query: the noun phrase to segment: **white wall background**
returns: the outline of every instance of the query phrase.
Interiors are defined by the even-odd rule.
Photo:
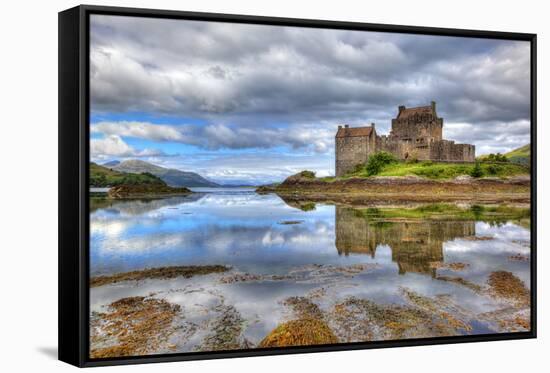
[[[26,371],[67,371],[73,368],[56,360],[57,346],[57,12],[79,4],[75,1],[5,1],[2,5],[0,31],[0,114],[0,268],[0,369],[5,372]],[[443,372],[492,371],[505,372],[538,371],[549,362],[548,324],[550,295],[547,291],[549,276],[545,269],[549,260],[550,229],[547,229],[549,198],[543,190],[549,184],[550,168],[544,166],[550,155],[549,145],[544,146],[545,140],[549,140],[549,117],[545,104],[549,102],[550,26],[544,1],[401,0],[354,1],[218,0],[127,0],[98,2],[102,5],[112,5],[304,18],[524,32],[538,33],[538,92],[539,114],[538,134],[539,190],[538,290],[539,338],[535,340],[497,342],[346,352],[192,362],[108,368],[112,371],[141,371],[232,372],[292,372],[297,371],[336,372],[345,369],[360,371]]]

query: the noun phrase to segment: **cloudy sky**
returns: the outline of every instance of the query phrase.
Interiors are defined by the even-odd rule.
[[[262,183],[276,181],[303,169],[312,169],[322,176],[334,173],[334,137],[338,124],[364,125],[375,121],[378,134],[387,134],[398,105],[415,106],[426,105],[433,100],[437,101],[439,115],[444,118],[444,137],[455,141],[476,144],[476,154],[508,151],[529,142],[530,124],[530,56],[528,42],[303,28],[93,15],[91,19],[91,156],[93,161],[101,163],[111,160],[141,159],[161,165],[199,173],[220,183]]]

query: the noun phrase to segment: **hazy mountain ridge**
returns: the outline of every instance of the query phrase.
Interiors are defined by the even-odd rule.
[[[170,186],[177,187],[218,187],[219,184],[209,180],[196,173],[166,168],[140,160],[127,160],[110,167],[114,170],[129,173],[141,173],[148,172],[158,177]]]
[[[116,160],[111,160],[113,161],[106,162],[102,164],[102,166],[107,167],[109,168],[117,165],[120,164],[120,161]]]

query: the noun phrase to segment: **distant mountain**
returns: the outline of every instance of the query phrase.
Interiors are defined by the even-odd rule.
[[[108,167],[112,167],[117,165],[120,164],[120,161],[116,160],[113,160],[105,163],[103,163],[103,166]]]
[[[112,167],[113,170],[130,173],[142,173],[146,172],[157,176],[170,186],[177,187],[216,187],[220,185],[203,177],[197,173],[181,171],[176,169],[170,169],[159,166],[140,160],[126,160]]]

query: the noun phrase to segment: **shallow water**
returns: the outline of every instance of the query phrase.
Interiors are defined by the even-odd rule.
[[[529,230],[512,221],[493,223],[447,219],[443,221],[412,220],[380,222],[369,221],[350,207],[317,204],[314,210],[305,211],[289,206],[275,194],[259,195],[246,188],[217,190],[208,189],[190,196],[151,200],[110,201],[96,199],[91,202],[91,245],[90,260],[92,276],[102,275],[163,266],[217,264],[231,266],[231,270],[225,273],[166,280],[148,280],[107,285],[90,289],[91,312],[105,312],[106,305],[121,298],[149,294],[182,306],[181,330],[170,335],[170,349],[163,347],[151,353],[192,351],[200,349],[201,343],[212,331],[213,323],[230,305],[240,317],[240,338],[248,346],[255,346],[280,323],[293,317],[283,302],[291,296],[306,296],[328,314],[335,304],[351,297],[369,300],[380,304],[411,305],[403,289],[439,302],[445,309],[470,325],[469,330],[460,330],[457,334],[479,334],[505,331],[498,322],[478,315],[511,307],[507,303],[460,283],[442,280],[449,277],[460,277],[465,283],[486,287],[489,275],[495,271],[509,271],[529,288],[530,260],[510,260],[511,256],[520,254],[528,259],[530,254]],[[225,280],[235,274],[255,274],[256,278],[240,281]],[[466,263],[465,269],[455,270],[433,264]],[[350,272],[341,268],[356,268]]]

